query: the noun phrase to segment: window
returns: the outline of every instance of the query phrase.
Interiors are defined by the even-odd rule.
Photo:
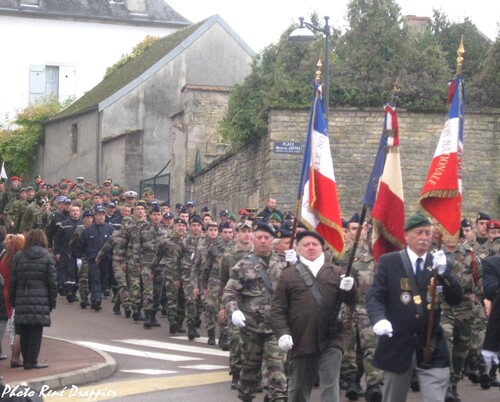
[[[75,154],[76,153],[78,152],[78,127],[77,123],[73,123],[71,129],[71,135],[70,141],[71,153]]]
[[[30,65],[29,86],[29,102],[32,103],[39,99],[54,95],[58,101],[62,102],[68,98],[76,96],[75,68],[71,66],[43,65]]]

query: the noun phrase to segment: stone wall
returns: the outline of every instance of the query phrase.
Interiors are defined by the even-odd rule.
[[[270,114],[268,135],[258,141],[252,142],[241,150],[226,156],[202,171],[192,179],[193,199],[197,200],[199,205],[209,205],[214,209],[226,208],[235,211],[242,207],[262,208],[268,196],[276,196],[280,208],[294,210],[297,198],[297,190],[303,154],[284,154],[274,152],[276,141],[299,142],[304,145],[309,115],[308,111],[273,110]],[[372,168],[382,129],[384,110],[344,108],[330,111],[329,128],[331,148],[342,213],[346,218],[361,210],[366,185]],[[500,110],[487,112],[466,112],[464,134],[463,193],[463,216],[474,218],[478,211],[488,212],[495,217],[499,217],[500,177],[499,151],[500,147]],[[417,208],[420,193],[446,118],[444,114],[424,114],[410,113],[400,110],[398,114],[402,173],[406,208],[407,213],[414,212]]]

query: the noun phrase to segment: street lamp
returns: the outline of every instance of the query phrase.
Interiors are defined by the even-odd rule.
[[[323,28],[318,27],[304,21],[304,17],[299,18],[300,26],[292,31],[289,36],[289,41],[297,43],[304,43],[313,41],[317,38],[313,34],[319,32],[323,34],[325,39],[325,70],[324,79],[325,83],[323,93],[323,106],[325,121],[328,129],[329,101],[330,82],[329,71],[329,41],[331,34],[331,28],[328,23],[329,17],[324,16],[325,24]]]

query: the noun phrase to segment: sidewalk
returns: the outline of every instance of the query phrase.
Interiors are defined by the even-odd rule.
[[[50,364],[48,368],[27,370],[10,367],[10,349],[5,336],[2,345],[2,352],[9,357],[5,360],[0,361],[0,368],[3,378],[3,383],[13,386],[19,384],[26,386],[38,391],[44,386],[51,390],[55,390],[66,386],[70,388],[73,385],[80,385],[100,380],[113,374],[116,368],[116,362],[106,353],[81,346],[71,342],[55,338],[44,336],[38,362]]]

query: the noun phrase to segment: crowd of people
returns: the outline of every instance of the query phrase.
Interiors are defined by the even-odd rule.
[[[170,335],[183,334],[190,340],[200,337],[199,328],[205,325],[209,344],[228,350],[231,385],[242,401],[252,401],[262,389],[267,401],[309,401],[313,387],[320,386],[321,401],[338,401],[343,391],[349,400],[404,402],[410,389],[421,392],[424,401],[460,402],[457,386],[464,376],[484,389],[500,385],[497,380],[498,356],[498,327],[487,318],[498,317],[500,301],[500,250],[500,222],[481,212],[473,221],[463,218],[459,238],[440,233],[436,225],[419,213],[407,218],[404,229],[407,246],[401,252],[388,253],[375,262],[370,245],[371,221],[360,222],[358,213],[343,222],[347,253],[337,257],[319,234],[296,221],[292,212],[281,212],[274,197],[269,197],[263,209],[252,213],[242,208],[235,214],[226,209],[214,211],[190,201],[173,205],[156,198],[150,187],[139,194],[106,180],[97,186],[80,177],[49,185],[38,175],[26,188],[16,175],[0,185],[0,236],[7,246],[0,262],[4,290],[0,299],[0,337],[14,316],[16,338],[12,337],[11,367],[44,368],[37,360],[43,326],[50,325],[50,312],[55,306],[57,296],[84,309],[101,312],[104,298],[112,298],[113,313],[141,324],[147,331],[161,326],[158,315],[167,317]],[[26,321],[22,305],[23,295],[17,286],[22,265],[32,268],[44,306],[36,321]],[[353,262],[351,275],[344,276],[349,261]],[[0,351],[0,359],[8,357]]]

